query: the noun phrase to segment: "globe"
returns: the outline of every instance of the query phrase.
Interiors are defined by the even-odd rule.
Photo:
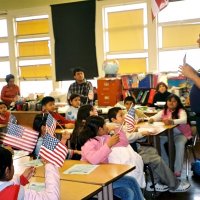
[[[116,60],[105,60],[103,63],[103,69],[105,73],[105,76],[116,76],[119,68],[119,62]]]

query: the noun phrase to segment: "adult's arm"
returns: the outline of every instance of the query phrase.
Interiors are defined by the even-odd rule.
[[[200,89],[200,78],[197,72],[193,67],[188,64],[183,65],[185,66],[181,66],[180,65],[179,70],[182,74],[183,75],[188,78],[192,80],[196,86]]]
[[[3,101],[10,102],[14,101],[14,98],[7,97],[5,96],[5,92],[6,88],[4,86],[1,91],[1,100]]]

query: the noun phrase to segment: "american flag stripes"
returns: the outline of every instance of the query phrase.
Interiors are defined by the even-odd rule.
[[[31,153],[35,147],[36,143],[38,139],[38,135],[39,133],[33,130],[29,129],[26,128],[19,125],[13,124],[14,123],[9,123],[7,133],[1,133],[0,139],[3,143],[3,144],[11,146],[17,149],[23,150],[27,151]]]
[[[61,167],[63,164],[67,154],[67,150],[66,146],[61,143],[58,139],[47,133],[46,133],[44,137],[42,145],[40,149],[39,156],[51,163],[58,167]]]
[[[151,0],[152,8],[152,12],[153,20],[155,18],[160,11],[168,5],[169,0]]]
[[[48,116],[46,122],[46,132],[53,136],[55,132],[56,126],[57,121],[56,123],[56,121],[51,114],[48,114]]]
[[[127,126],[127,130],[128,132],[132,132],[134,128],[135,122],[136,124],[135,119],[135,110],[133,106],[129,109],[129,110],[125,118],[126,126]]]

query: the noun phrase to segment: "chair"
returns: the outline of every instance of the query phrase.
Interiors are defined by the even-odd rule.
[[[196,161],[196,157],[195,150],[194,150],[198,136],[198,133],[196,133],[190,140],[189,139],[185,145],[186,153],[186,177],[188,180],[189,170],[189,162],[190,150],[191,150],[193,157],[194,161]]]

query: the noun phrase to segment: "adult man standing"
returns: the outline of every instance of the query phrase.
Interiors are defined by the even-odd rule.
[[[93,93],[93,87],[91,83],[85,79],[84,72],[82,69],[78,68],[75,68],[73,72],[73,76],[75,80],[75,82],[70,85],[67,96],[68,100],[72,93],[73,94],[79,94],[81,98],[81,104],[88,104],[93,103],[94,94]]]
[[[191,89],[190,94],[190,100],[191,110],[196,113],[196,121],[197,131],[200,137],[200,102],[199,104],[200,98],[200,75],[193,67],[186,63],[185,65],[179,67],[179,71],[186,77],[190,79],[194,82],[194,84]],[[200,48],[200,33],[199,35],[199,40],[198,38],[197,42],[199,45]]]

